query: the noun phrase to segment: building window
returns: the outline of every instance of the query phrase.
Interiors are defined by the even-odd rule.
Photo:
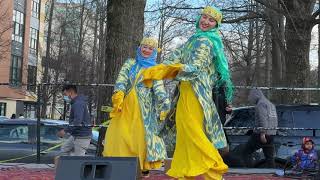
[[[14,10],[13,13],[13,27],[12,40],[15,41],[22,43],[23,42],[24,28],[24,15],[23,13],[16,10]]]
[[[32,54],[37,55],[38,51],[38,37],[39,31],[37,29],[31,28],[30,29],[30,44],[29,42],[30,52]]]
[[[6,116],[6,105],[8,104],[1,102],[0,103],[0,116]]]
[[[39,3],[35,1],[32,1],[32,17],[39,19],[40,9]]]
[[[37,67],[35,66],[28,65],[28,83],[27,90],[31,91],[36,92],[36,85],[35,87],[36,83],[37,69]]]
[[[17,56],[13,55],[11,57],[11,63],[10,80],[10,84],[13,86],[20,86],[22,81],[22,57]]]
[[[24,106],[25,118],[36,118],[36,105],[31,103],[25,103]]]

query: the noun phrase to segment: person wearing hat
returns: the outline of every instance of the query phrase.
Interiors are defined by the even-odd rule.
[[[150,169],[159,168],[162,166],[162,162],[167,156],[164,142],[158,135],[158,120],[164,120],[168,111],[170,108],[170,101],[168,96],[164,87],[163,81],[154,81],[152,87],[146,87],[143,83],[140,75],[145,69],[156,65],[158,46],[157,39],[146,37],[141,42],[140,46],[137,48],[136,57],[128,59],[124,64],[121,69],[115,84],[114,91],[112,98],[113,109],[110,114],[111,120],[105,136],[105,144],[103,154],[103,156],[110,157],[138,157],[140,162],[140,168],[145,172]]]
[[[254,105],[255,128],[253,132],[244,147],[242,151],[242,156],[245,162],[247,167],[252,167],[254,166],[251,159],[251,155],[257,150],[262,149],[264,154],[265,160],[264,166],[270,168],[275,168],[275,150],[274,137],[277,133],[278,123],[278,117],[277,113],[276,106],[264,96],[263,92],[259,89],[252,89],[249,91],[248,100],[249,102]]]
[[[316,168],[318,165],[318,158],[316,150],[314,148],[314,143],[312,139],[308,137],[304,137],[302,141],[301,149],[296,152],[291,158],[291,162],[293,165],[294,169],[301,170],[312,169],[316,169]]]
[[[152,86],[152,80],[169,79],[174,79],[180,82],[179,87],[179,97],[176,108],[176,127],[177,131],[176,140],[176,144],[171,167],[167,173],[169,176],[180,179],[192,179],[196,176],[202,175],[206,179],[222,179],[222,175],[228,170],[228,167],[223,161],[217,149],[224,149],[228,147],[224,131],[217,111],[212,99],[212,90],[214,86],[226,85],[226,98],[231,103],[233,92],[233,88],[228,67],[228,63],[225,56],[219,30],[222,18],[222,14],[217,8],[208,6],[203,9],[196,22],[196,32],[190,37],[186,43],[172,53],[172,55],[161,64],[147,69],[143,74],[144,82],[147,86]],[[221,77],[217,80],[217,73]]]

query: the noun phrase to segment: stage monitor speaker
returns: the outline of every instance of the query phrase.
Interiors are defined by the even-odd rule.
[[[136,180],[140,179],[140,169],[139,162],[138,158],[134,157],[104,157],[82,156],[60,156],[58,164],[56,171],[56,175],[55,179],[58,180]]]

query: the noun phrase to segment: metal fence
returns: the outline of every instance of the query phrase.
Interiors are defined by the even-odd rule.
[[[55,145],[43,150],[41,148],[41,128],[45,126],[66,126],[64,125],[48,124],[44,125],[43,119],[57,119],[68,120],[68,104],[63,100],[62,91],[62,87],[66,83],[56,84],[43,83],[45,84],[27,85],[29,84],[21,85],[21,88],[27,89],[27,87],[36,87],[33,96],[36,101],[33,102],[35,110],[35,117],[25,117],[27,119],[31,119],[36,118],[36,124],[35,133],[28,133],[28,135],[32,134],[36,134],[34,143],[36,144],[36,152],[31,154],[19,156],[22,158],[26,158],[32,156],[32,157],[36,156],[36,162],[41,163],[41,155],[47,152],[60,147],[60,145]],[[98,134],[104,134],[107,124],[101,124],[108,119],[108,114],[110,103],[110,99],[105,99],[108,98],[105,92],[111,92],[113,88],[113,84],[91,84],[67,83],[78,86],[79,93],[88,96],[89,100],[89,107],[93,121],[92,126],[95,130],[103,129],[105,130]],[[236,93],[236,102],[235,104],[243,106],[247,105],[246,99],[246,95],[249,89],[260,89],[264,91],[278,91],[282,93],[290,91],[298,91],[311,92],[311,96],[317,97],[317,93],[320,92],[320,88],[305,88],[271,87],[236,86],[235,85]],[[320,128],[276,128],[279,130],[293,130],[300,131],[311,130],[313,131],[320,130]],[[235,129],[239,130],[244,129],[255,129],[252,127],[225,127],[226,130],[230,130]],[[12,90],[18,90],[16,88],[11,87],[9,83],[0,83],[0,87],[10,88]],[[97,151],[101,151],[101,145],[103,137],[99,136],[98,141],[98,147]],[[43,112],[43,105],[44,101],[48,104],[48,109],[52,110]],[[174,90],[175,85],[169,84],[168,88],[171,95]],[[8,98],[1,95],[0,102]],[[275,94],[278,96],[275,92],[271,95],[267,92],[267,96],[269,97]],[[0,160],[0,162],[9,162],[11,161]],[[18,160],[19,158],[11,158],[11,160]],[[44,90],[51,93],[44,94]],[[313,103],[315,103],[319,100],[315,99]],[[25,116],[29,113],[24,112]],[[17,99],[16,101],[21,101],[21,99]],[[45,100],[43,96],[47,96]],[[14,124],[9,125],[14,127]],[[53,113],[59,114],[57,116]],[[56,117],[60,115],[60,118]]]

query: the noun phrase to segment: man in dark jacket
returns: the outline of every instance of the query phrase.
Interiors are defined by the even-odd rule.
[[[85,155],[86,150],[89,146],[91,138],[91,127],[89,127],[91,124],[89,112],[86,99],[85,97],[77,94],[77,90],[76,86],[72,85],[67,85],[63,87],[64,99],[66,102],[71,104],[71,107],[69,121],[69,126],[65,129],[60,130],[58,133],[58,137],[65,137],[66,139],[61,148],[61,155],[80,156]]]
[[[243,153],[247,166],[251,166],[249,160],[249,156],[258,149],[262,148],[266,161],[266,166],[272,169],[275,165],[274,158],[274,152],[275,150],[273,140],[273,136],[276,135],[276,129],[273,129],[278,127],[278,121],[276,109],[274,105],[263,95],[262,90],[254,89],[250,91],[248,99],[250,103],[255,104],[255,127],[271,128],[269,129],[271,130],[255,129],[249,140],[245,146]]]

